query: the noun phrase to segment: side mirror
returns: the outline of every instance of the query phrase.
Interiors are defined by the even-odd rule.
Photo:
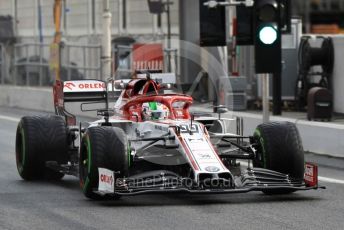
[[[204,112],[192,112],[189,114],[195,117],[212,117],[214,116],[210,113]]]
[[[229,111],[228,108],[219,108],[217,111],[218,115],[219,114],[227,113]]]
[[[125,89],[126,89],[126,88],[128,85],[129,84],[122,81],[115,81],[115,88],[118,89],[123,89],[121,90]]]
[[[160,89],[172,89],[173,87],[173,85],[169,83],[161,83],[160,85]]]
[[[215,110],[216,108],[216,113],[220,114],[225,113],[229,111],[227,107],[223,105],[217,105],[219,106],[214,106]]]
[[[116,115],[114,114],[116,113],[112,110],[102,109],[98,110],[97,111],[97,115],[99,116],[108,117]]]
[[[218,115],[218,119],[221,119],[221,114],[226,113],[229,111],[227,107],[223,105],[217,105],[219,106],[214,106],[215,109],[216,107],[216,112]]]

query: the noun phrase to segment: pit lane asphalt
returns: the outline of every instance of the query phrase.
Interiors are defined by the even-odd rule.
[[[17,121],[23,115],[37,114],[37,112],[19,110],[0,107],[0,229],[19,229],[79,229],[219,229],[344,229],[344,184],[320,182],[328,188],[323,190],[300,192],[291,195],[275,196],[266,196],[259,192],[243,194],[211,195],[194,196],[186,194],[143,195],[132,197],[125,197],[117,201],[90,201],[84,197],[79,187],[78,180],[68,176],[58,183],[44,182],[25,182],[18,175],[15,164],[14,146]],[[344,181],[344,167],[328,167],[330,159],[326,159],[326,167],[320,165],[319,172],[320,176]],[[318,160],[320,164],[324,160],[320,156]],[[332,160],[338,162],[337,158]]]

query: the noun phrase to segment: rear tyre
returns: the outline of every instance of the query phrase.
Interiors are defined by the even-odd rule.
[[[99,185],[98,181],[99,179],[98,168],[105,168],[115,172],[120,172],[114,176],[120,178],[127,176],[130,165],[130,157],[127,136],[122,129],[114,127],[107,127],[93,127],[89,128],[83,137],[81,146],[79,168],[80,172],[80,184],[84,194],[88,198],[97,200],[107,198],[94,193],[94,190],[97,190]]]
[[[17,127],[16,140],[16,159],[17,169],[21,177],[26,180],[47,179],[57,180],[62,178],[64,174],[57,172],[45,167],[45,163],[48,161],[55,161],[59,164],[63,164],[68,161],[67,132],[65,122],[61,116],[26,116],[21,119]]]
[[[253,162],[254,167],[264,168],[287,174],[293,179],[296,180],[303,181],[304,177],[304,153],[300,136],[296,127],[293,123],[287,122],[273,122],[259,125],[256,129],[254,135],[259,144],[256,156]],[[293,192],[293,191],[287,189],[263,191],[267,194],[285,194]]]

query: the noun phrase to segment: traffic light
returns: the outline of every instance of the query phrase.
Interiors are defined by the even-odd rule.
[[[226,46],[226,12],[225,7],[219,6],[215,8],[210,8],[203,4],[209,0],[199,0],[200,16],[200,46],[204,47],[213,46]],[[223,2],[223,0],[217,2]]]
[[[254,9],[254,39],[255,51],[256,69],[256,73],[279,73],[281,70],[281,5],[279,0],[255,0]]]
[[[237,18],[235,27],[236,31],[236,42],[238,46],[253,45],[254,45],[253,26],[253,7],[240,6],[236,6],[236,14]]]

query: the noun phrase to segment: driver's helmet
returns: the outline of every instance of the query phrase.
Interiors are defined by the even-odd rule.
[[[161,103],[157,102],[148,102],[142,104],[142,111],[143,119],[146,120],[158,120],[167,119],[169,115],[169,110],[167,106]]]

